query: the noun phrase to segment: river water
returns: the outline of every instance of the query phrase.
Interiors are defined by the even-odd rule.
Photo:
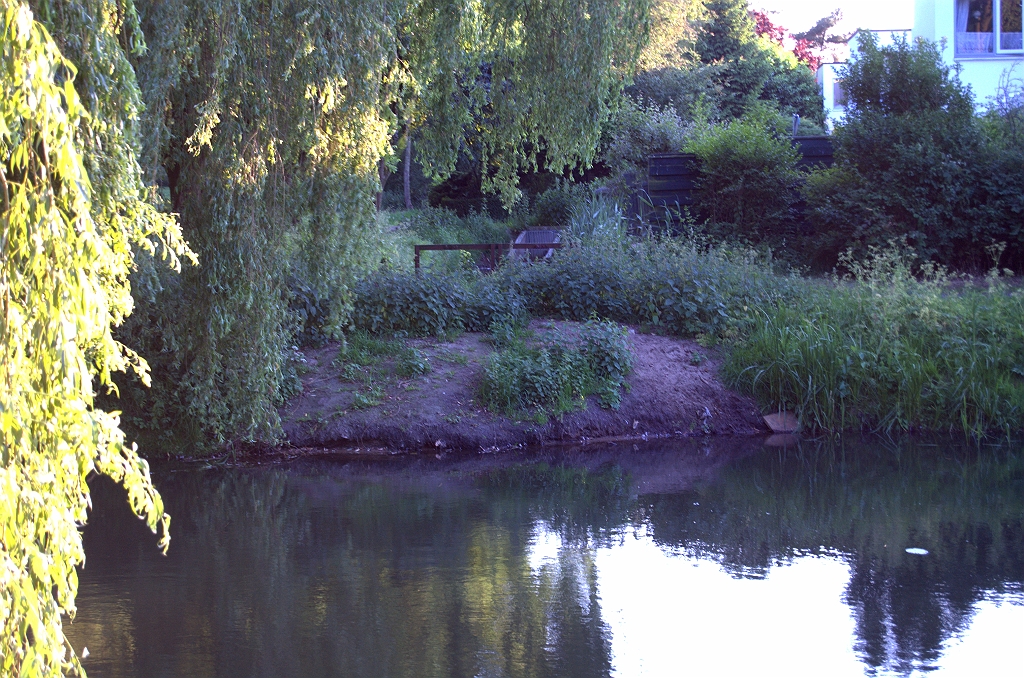
[[[1024,671],[1024,455],[1022,446],[990,446],[860,439],[776,448],[751,440],[693,440],[598,446],[468,457],[335,458],[247,468],[154,467],[154,478],[173,517],[171,551],[160,556],[152,535],[127,511],[122,491],[104,480],[94,484],[95,509],[85,533],[87,564],[81,572],[78,616],[66,629],[90,676],[240,676],[873,676],[906,675],[1021,676]]]

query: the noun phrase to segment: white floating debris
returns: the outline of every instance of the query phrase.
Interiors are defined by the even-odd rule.
[[[930,551],[920,548],[913,547],[907,548],[905,550],[906,553],[914,555],[928,555]]]

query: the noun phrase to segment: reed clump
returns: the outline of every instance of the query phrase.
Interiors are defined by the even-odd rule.
[[[996,432],[1007,434],[1024,429],[1024,289],[1014,287],[995,271],[983,279],[955,278],[934,264],[916,267],[899,246],[872,249],[860,262],[847,255],[842,262],[849,274],[826,281],[804,281],[801,291],[785,304],[762,307],[753,314],[747,335],[734,343],[724,366],[724,375],[730,385],[752,394],[767,407],[794,411],[806,428],[824,430],[868,429],[879,430],[959,430],[979,436]]]

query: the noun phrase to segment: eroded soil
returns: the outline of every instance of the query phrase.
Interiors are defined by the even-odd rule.
[[[763,435],[767,430],[754,401],[727,389],[716,376],[721,361],[716,353],[687,340],[631,332],[630,339],[635,361],[619,410],[602,408],[594,397],[587,399],[586,408],[549,419],[541,413],[524,413],[521,421],[487,411],[478,401],[477,391],[487,356],[494,350],[487,335],[469,333],[449,341],[427,338],[406,340],[406,345],[417,349],[429,362],[431,371],[421,376],[401,377],[395,374],[396,358],[382,359],[378,364],[359,368],[338,360],[339,344],[304,351],[308,372],[303,377],[303,392],[280,410],[287,442],[296,447],[329,447],[372,442],[399,449],[490,450],[553,442],[568,442],[610,437],[699,436],[712,434]],[[557,329],[571,331],[571,323],[534,321],[529,328],[538,338]]]

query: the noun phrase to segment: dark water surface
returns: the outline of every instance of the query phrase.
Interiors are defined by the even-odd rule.
[[[255,468],[156,467],[153,474],[173,517],[171,552],[159,556],[154,539],[127,510],[121,491],[106,481],[96,483],[76,620],[66,629],[91,676],[311,676],[767,676],[914,675],[1019,676],[1024,674],[1024,449],[1012,446],[975,448],[863,440],[776,449],[754,441],[691,440],[446,459],[423,457],[323,460]]]

